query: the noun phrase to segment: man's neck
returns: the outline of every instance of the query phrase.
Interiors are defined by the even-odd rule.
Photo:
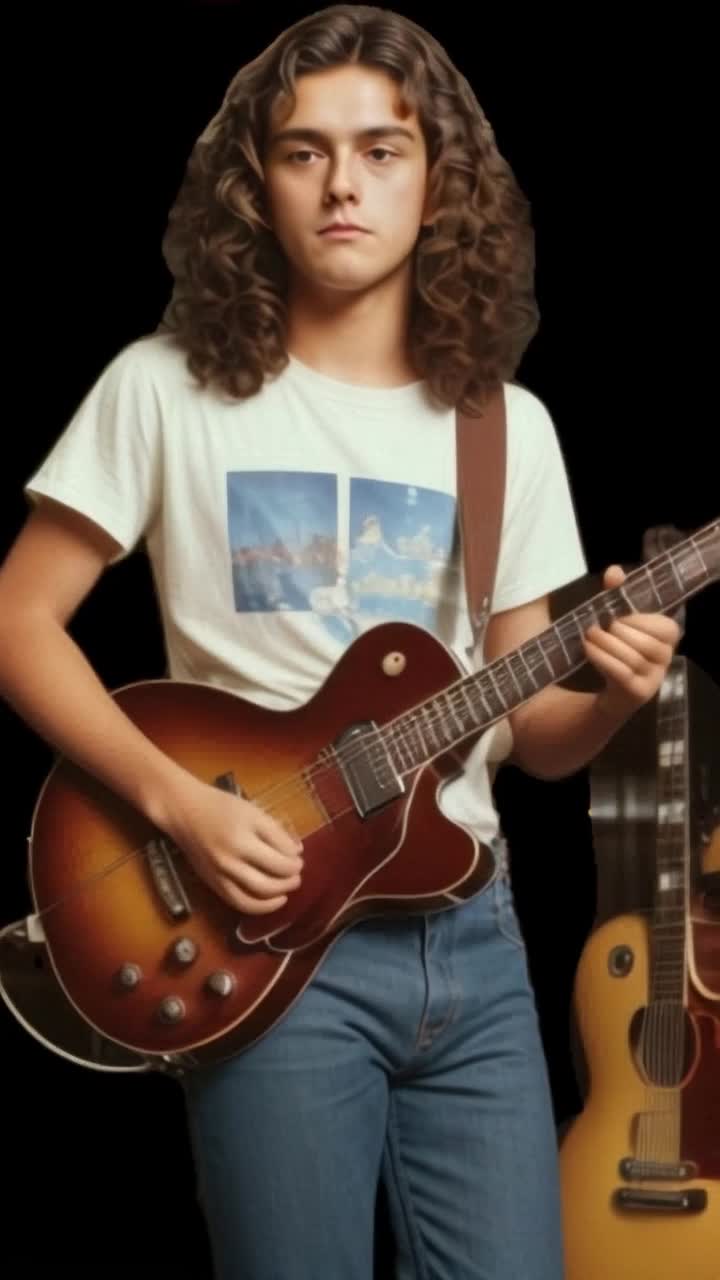
[[[404,385],[419,379],[407,352],[407,306],[391,306],[375,292],[351,300],[336,298],[291,297],[288,312],[288,350],[298,360],[326,376],[361,385],[384,387]]]

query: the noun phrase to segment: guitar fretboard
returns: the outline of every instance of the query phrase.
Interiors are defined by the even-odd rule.
[[[652,926],[651,985],[650,993],[651,1003],[683,1004],[685,993],[686,943],[688,886],[688,819],[687,808],[688,786],[688,738],[686,722],[686,677],[681,660],[675,659],[659,691],[657,715],[657,806],[654,911]]]
[[[491,662],[480,671],[457,681],[447,690],[389,722],[381,731],[383,744],[398,775],[407,774],[479,730],[484,730],[549,684],[565,678],[586,661],[582,638],[593,623],[606,628],[613,619],[635,612],[670,612],[686,599],[720,576],[720,520],[715,521],[630,573],[621,587],[608,589],[591,598],[509,654]]]

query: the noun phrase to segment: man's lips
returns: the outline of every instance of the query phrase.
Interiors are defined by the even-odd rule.
[[[367,229],[357,224],[339,222],[335,222],[320,229],[319,234],[323,235],[332,234],[357,233],[366,233]]]

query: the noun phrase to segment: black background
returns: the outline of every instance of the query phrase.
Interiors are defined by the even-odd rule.
[[[716,268],[709,196],[714,151],[702,57],[710,32],[653,20],[652,30],[602,8],[578,19],[487,19],[482,6],[398,7],[435,33],[470,81],[496,129],[498,141],[532,203],[537,236],[537,289],[543,322],[518,375],[550,407],[564,449],[590,571],[640,560],[643,530],[667,522],[688,531],[719,514],[714,316]],[[294,4],[260,7],[231,4],[149,4],[60,14],[31,9],[7,21],[6,70],[18,78],[5,92],[4,162],[5,252],[3,263],[5,326],[1,555],[20,527],[26,510],[22,487],[106,362],[126,343],[156,326],[170,290],[159,242],[191,145],[216,109],[233,72],[308,9]],[[40,1274],[43,1267],[84,1276],[208,1277],[208,1249],[197,1207],[179,1092],[164,1078],[105,1077],[50,1055],[1,1010],[2,1074],[5,1258],[17,1264],[12,1274]],[[568,1015],[573,969],[594,917],[596,872],[588,816],[586,775],[553,784],[535,782],[508,768],[501,773],[497,796],[513,847],[513,876],[537,992],[559,1124],[574,1113],[580,1102],[569,1053]],[[109,572],[72,624],[75,635],[110,688],[164,673],[164,658],[147,563],[138,555]],[[25,846],[35,798],[52,760],[49,750],[3,705],[0,724],[4,763],[0,923],[28,913]],[[718,588],[713,586],[689,603],[682,651],[719,681]],[[377,1270],[389,1275],[389,1246],[382,1218]]]

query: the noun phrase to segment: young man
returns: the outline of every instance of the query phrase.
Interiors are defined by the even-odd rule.
[[[244,913],[271,916],[303,882],[303,841],[260,807],[199,780],[159,750],[123,715],[67,632],[68,621],[104,570],[145,540],[158,586],[171,676],[216,684],[277,710],[307,701],[356,633],[388,617],[415,621],[435,632],[466,664],[473,645],[460,570],[452,551],[455,516],[455,405],[481,410],[490,391],[504,385],[508,425],[504,521],[493,608],[476,664],[512,649],[548,624],[548,594],[586,569],[552,420],[541,403],[511,379],[534,328],[531,239],[525,205],[470,88],[432,37],[404,18],[366,6],[335,6],[298,24],[237,75],[219,114],[195,147],[166,241],[176,289],[164,329],[124,349],[103,373],[27,489],[35,507],[0,572],[0,676],[7,701],[50,743],[103,780],[173,839],[213,891]],[[496,852],[498,873],[482,894],[450,910],[358,924],[343,934],[300,999],[271,1032],[229,1062],[191,1072],[185,1082],[190,1131],[219,1280],[370,1280],[376,1179],[386,1179],[402,1280],[560,1280],[563,1271],[554,1127],[538,1025],[490,787],[492,765],[506,756],[537,776],[560,777],[590,761],[623,722],[658,690],[680,634],[670,618],[638,615],[588,633],[585,652],[606,682],[597,696],[548,687],[482,740],[461,777],[443,794],[442,806]]]

